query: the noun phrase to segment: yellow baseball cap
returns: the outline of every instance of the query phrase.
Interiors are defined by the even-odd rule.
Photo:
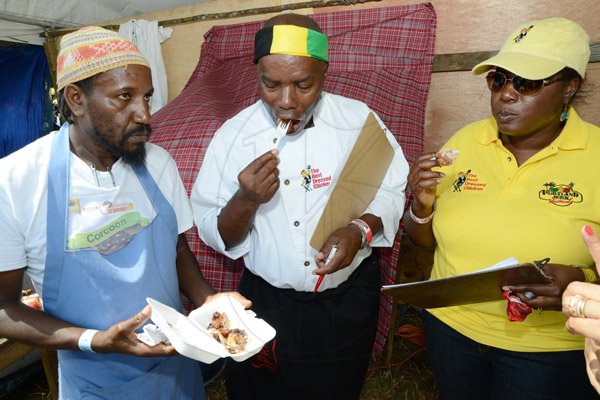
[[[583,79],[590,55],[589,36],[580,25],[573,21],[563,18],[549,18],[547,19],[537,20],[522,24],[509,36],[501,49],[496,55],[475,66],[472,70],[473,74],[479,75],[495,67],[500,67],[527,79],[543,79],[551,76],[567,67],[574,69]]]

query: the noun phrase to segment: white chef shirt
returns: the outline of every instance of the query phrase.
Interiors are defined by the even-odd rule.
[[[241,243],[227,250],[217,228],[217,216],[239,188],[238,174],[252,161],[274,147],[275,124],[261,100],[243,110],[223,125],[216,133],[208,148],[191,195],[194,218],[201,238],[207,245],[233,259],[243,256],[246,267],[276,287],[294,289],[298,291],[312,291],[319,276],[311,274],[317,267],[314,258],[318,251],[310,246],[310,240],[340,172],[371,110],[364,103],[324,92],[313,114],[314,126],[294,135],[287,135],[279,143],[279,170],[280,188],[272,199],[259,207],[249,234]],[[384,229],[373,237],[372,247],[389,247],[393,244],[404,206],[408,166],[400,146],[377,117],[395,152],[391,164],[376,196],[365,212],[381,217]],[[343,283],[364,259],[370,255],[372,249],[368,247],[360,251],[348,267],[325,276],[320,291],[336,287]]]

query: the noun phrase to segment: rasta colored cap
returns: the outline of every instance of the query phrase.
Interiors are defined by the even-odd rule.
[[[280,54],[309,57],[328,62],[328,38],[323,34],[308,28],[292,25],[273,25],[275,26],[266,27],[258,31],[255,36],[254,55],[253,62],[256,64],[261,57],[271,54]]]
[[[575,22],[564,18],[549,18],[529,22],[521,25],[508,37],[500,51],[494,56],[475,66],[471,71],[476,75],[482,74],[492,68],[499,67],[527,79],[544,79],[553,75],[567,67],[573,68],[583,79],[590,56],[589,36],[581,26]]]
[[[116,68],[134,64],[150,67],[148,62],[135,45],[120,36],[115,32],[99,27],[91,26],[82,28],[66,35],[62,38],[57,61],[57,87],[59,91],[68,84],[77,82],[93,76]]]

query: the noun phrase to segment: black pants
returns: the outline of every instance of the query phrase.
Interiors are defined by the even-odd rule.
[[[350,400],[359,398],[368,366],[376,332],[380,294],[379,263],[375,252],[363,262],[345,283],[336,288],[315,294],[273,287],[261,278],[245,270],[238,290],[253,302],[253,311],[277,330],[276,337],[264,347],[260,353],[244,362],[238,363],[228,359],[225,375],[229,400],[273,399]]]

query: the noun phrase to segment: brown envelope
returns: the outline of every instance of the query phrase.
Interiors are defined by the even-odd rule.
[[[373,200],[390,165],[394,155],[394,151],[385,133],[371,112],[366,120],[346,163],[337,181],[310,241],[310,245],[317,250],[321,249],[328,237],[336,230],[347,225],[354,219],[362,215],[368,206]]]

